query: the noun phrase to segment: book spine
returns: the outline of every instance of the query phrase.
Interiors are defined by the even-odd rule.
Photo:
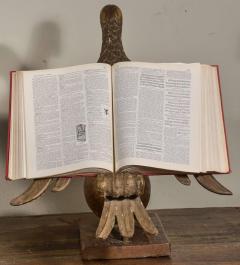
[[[7,140],[6,157],[6,163],[5,174],[5,178],[8,180],[10,180],[8,176],[9,174],[9,165],[10,147],[10,139],[11,127],[12,111],[11,112],[12,106],[12,74],[16,71],[11,71],[10,74],[10,84],[9,101],[9,105],[8,122],[8,127]]]

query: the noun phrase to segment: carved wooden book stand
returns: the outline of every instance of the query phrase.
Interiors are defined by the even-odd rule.
[[[87,259],[108,258],[125,258],[170,255],[170,245],[166,237],[158,215],[152,211],[149,216],[145,208],[147,206],[150,196],[150,184],[149,177],[145,177],[137,173],[131,173],[126,171],[118,174],[100,174],[95,177],[86,177],[84,187],[85,196],[89,206],[95,214],[86,215],[86,218],[80,222],[80,228],[81,246],[83,257]],[[100,18],[102,30],[102,47],[100,56],[98,62],[112,64],[122,61],[129,61],[124,51],[121,38],[122,28],[122,15],[121,11],[117,6],[109,5],[103,8],[101,12]],[[51,182],[55,182],[51,191],[60,191],[66,188],[70,182],[72,178],[48,178],[34,180],[31,186],[21,195],[11,201],[11,205],[20,205],[31,201],[37,198],[46,191]],[[223,186],[211,175],[194,175],[198,182],[205,188],[215,193],[228,195],[232,193]],[[190,185],[191,183],[187,175],[183,174],[181,175],[176,175],[177,180],[184,185]],[[100,217],[99,225],[96,215]],[[135,225],[135,218],[138,222]],[[106,239],[105,241],[97,238]]]
[[[108,259],[141,257],[166,255],[170,255],[170,247],[160,222],[157,218],[154,224],[144,207],[146,207],[148,203],[150,195],[150,183],[149,178],[136,173],[123,172],[118,174],[100,174],[95,178],[86,178],[85,185],[85,195],[89,205],[96,214],[101,217],[95,236],[95,229],[97,221],[94,216],[90,217],[88,221],[84,220],[80,223],[80,231],[81,247],[83,258],[88,259],[92,259],[103,258]],[[101,12],[100,19],[102,30],[102,47],[100,57],[98,62],[112,64],[123,61],[129,61],[124,51],[121,38],[122,28],[122,14],[120,9],[112,4],[103,8]],[[142,230],[137,227],[138,231],[134,234],[135,228],[135,224],[134,215],[139,224],[148,234],[147,237]],[[101,200],[102,197],[102,204],[97,206],[96,202]],[[105,241],[100,241],[95,237],[105,239]],[[150,235],[156,236],[152,241]],[[161,233],[158,235],[159,229]]]

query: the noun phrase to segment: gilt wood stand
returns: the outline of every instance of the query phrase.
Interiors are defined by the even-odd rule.
[[[150,218],[144,207],[146,207],[148,203],[151,191],[149,177],[140,175],[134,175],[130,173],[126,176],[122,173],[117,177],[112,175],[110,193],[104,195],[95,197],[97,188],[89,188],[95,180],[101,179],[99,174],[97,178],[86,177],[84,187],[85,196],[88,204],[95,214],[89,214],[79,223],[82,255],[86,259],[96,259],[100,258],[107,259],[165,256],[170,255],[170,246],[159,217],[154,210],[150,212]],[[122,25],[122,16],[121,11],[117,6],[110,5],[103,8],[100,18],[102,30],[102,47],[100,56],[98,62],[112,64],[122,61],[129,61],[124,51],[121,39]],[[40,197],[49,187],[52,183],[51,191],[59,192],[65,189],[71,181],[71,177],[52,178],[50,177],[43,179],[34,179],[31,185],[22,194],[10,201],[11,205],[18,206],[32,201]],[[200,185],[212,192],[224,195],[231,195],[232,193],[222,185],[210,174],[193,175]],[[179,175],[174,175],[181,184],[189,186],[191,182],[186,172]],[[102,238],[110,237],[105,241],[96,239],[95,231],[97,227],[98,220],[96,216],[101,217],[97,231],[97,235]],[[135,220],[133,217],[133,212],[140,225],[135,225]],[[111,216],[111,225],[105,225],[109,223],[109,216]],[[118,226],[113,227],[116,218]],[[156,234],[157,229],[160,234],[154,236],[149,234]],[[181,231],[181,227],[176,232],[176,236]],[[121,204],[120,197],[123,198],[124,204]],[[110,207],[111,210],[104,208],[106,205]],[[64,250],[69,247],[65,245]],[[134,226],[136,230],[134,235]],[[0,252],[0,256],[4,253]]]
[[[114,189],[115,178],[118,178],[118,182],[122,187],[129,179],[131,184],[137,182],[131,178],[137,179],[138,176],[130,176],[131,179],[125,177],[125,180],[120,183],[120,176],[103,176],[103,182],[104,184],[93,186],[93,190],[97,190],[97,186],[104,186],[108,183],[110,178],[112,188],[108,195],[116,194],[121,197],[124,196],[125,204],[122,204],[122,201],[111,201],[106,202],[106,192],[104,196],[103,207],[103,213],[107,208],[107,212],[105,216],[98,210],[94,210],[91,206],[94,197],[91,191],[86,189],[86,185],[89,181],[85,179],[85,195],[89,205],[96,214],[102,217],[100,221],[96,216],[91,215],[85,220],[79,223],[80,235],[80,242],[82,255],[83,259],[91,260],[94,259],[115,259],[136,258],[147,257],[166,256],[170,255],[170,244],[167,238],[159,217],[155,213],[150,216],[150,220],[148,215],[144,226],[142,221],[139,226],[133,218],[134,206],[128,212],[122,212],[122,207],[129,207],[136,203],[138,208],[142,210],[140,219],[144,219],[144,212],[143,205],[147,206],[150,194],[150,183],[148,177],[139,176],[143,189],[142,194],[136,185],[131,194],[120,194],[116,185]],[[102,46],[100,56],[98,60],[99,63],[107,63],[111,65],[115,63],[129,60],[124,51],[121,38],[122,28],[122,14],[120,9],[116,6],[112,5],[108,5],[103,8],[100,15],[100,19],[102,30]],[[109,222],[110,227],[109,216],[110,215],[109,204],[114,210],[118,224],[115,225],[110,235],[104,241],[96,237],[96,229],[102,231],[107,230],[111,231],[105,223]],[[141,196],[142,203],[137,200],[129,200],[126,196],[137,196]],[[150,235],[148,231],[154,233],[157,227],[158,235]],[[121,217],[124,228],[121,229],[119,222]],[[130,227],[130,232],[125,232],[127,227],[127,222]],[[149,230],[144,231],[143,228],[149,228]],[[127,236],[123,237],[124,232]],[[125,216],[123,215],[129,215],[129,218]],[[97,197],[95,200],[99,200]],[[102,229],[100,229],[102,224]],[[116,200],[117,198],[112,199]]]

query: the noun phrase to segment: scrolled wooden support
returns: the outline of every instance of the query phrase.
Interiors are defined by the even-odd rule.
[[[51,190],[55,192],[62,191],[70,184],[71,178],[69,177],[63,177],[59,178],[49,178],[37,179],[33,180],[30,186],[21,194],[15,198],[10,201],[11,206],[19,206],[30,202],[37,199],[38,198],[46,191],[52,182],[55,182]]]
[[[136,174],[125,172],[114,174],[99,174],[97,178],[97,189],[103,189],[104,196],[105,198],[102,212],[98,228],[97,227],[96,236],[99,238],[106,239],[109,235],[114,227],[115,222],[117,223],[118,229],[121,235],[125,238],[131,238],[134,234],[134,230],[135,226],[134,215],[138,221],[140,225],[147,233],[155,235],[159,232],[151,220],[140,198],[140,196],[144,194],[145,187],[145,183],[144,178],[141,174]]]
[[[104,202],[104,205],[102,213],[98,227],[96,231],[96,237],[99,238],[105,239],[108,237],[112,230],[114,226],[115,222],[115,204],[108,200]]]
[[[219,182],[215,179],[213,175],[209,174],[201,175],[196,175],[198,174],[194,175],[199,184],[206,189],[214,193],[222,195],[232,195],[232,192],[225,187]]]
[[[191,185],[191,181],[188,176],[189,175],[184,174],[182,175],[178,174],[180,175],[175,175],[175,178],[182,184],[186,186],[190,186]]]
[[[57,192],[62,191],[67,188],[71,181],[71,177],[63,177],[59,178],[56,178],[54,185],[52,189],[53,192]]]
[[[27,188],[27,190],[17,197],[11,200],[10,204],[13,206],[17,206],[25,204],[34,200],[41,196],[47,189],[50,184],[52,180],[51,178],[46,178],[42,179],[39,179],[33,180],[32,184]]]
[[[213,175],[209,174],[194,174],[194,176],[200,185],[209,191],[217,194],[224,195],[232,195],[232,192],[225,187],[219,182],[216,179]],[[175,175],[176,179],[182,184],[186,186],[190,186],[191,185],[191,181],[188,176],[189,175],[184,174],[182,175],[178,174],[180,175]]]

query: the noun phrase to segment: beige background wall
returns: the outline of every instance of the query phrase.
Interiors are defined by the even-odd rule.
[[[220,196],[210,193],[205,190],[193,180],[192,187],[185,187],[181,185],[171,176],[152,177],[152,194],[149,208],[199,207],[218,206],[239,206],[240,196],[240,88],[239,80],[240,70],[240,1],[236,0],[155,0],[141,1],[137,0],[125,1],[103,1],[91,0],[87,1],[73,0],[10,0],[6,1],[0,0],[0,215],[14,215],[43,214],[61,212],[75,212],[88,210],[83,195],[82,179],[73,180],[68,189],[60,193],[47,192],[43,197],[28,205],[16,208],[8,205],[9,200],[24,190],[31,182],[25,181],[8,182],[4,180],[4,172],[8,99],[8,70],[48,68],[95,62],[98,58],[101,45],[101,32],[99,22],[99,13],[104,4],[113,3],[120,6],[124,14],[123,42],[127,55],[133,60],[138,61],[161,62],[197,62],[220,65],[226,121],[228,131],[232,174],[218,177],[221,182],[234,192],[233,196]]]

